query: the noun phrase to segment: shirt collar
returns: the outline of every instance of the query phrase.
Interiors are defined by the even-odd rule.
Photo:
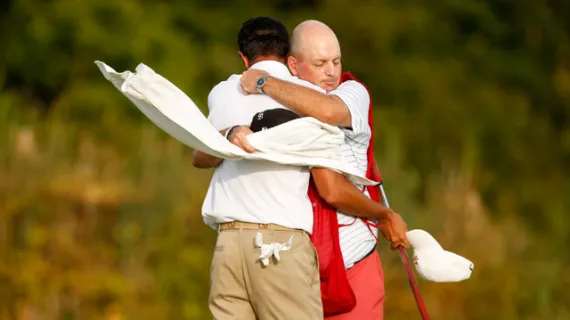
[[[250,69],[254,69],[261,70],[265,71],[272,75],[281,76],[290,76],[291,74],[289,70],[286,65],[278,61],[272,60],[266,60],[255,63],[250,68]]]

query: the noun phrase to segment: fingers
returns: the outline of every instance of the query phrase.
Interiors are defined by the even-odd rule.
[[[393,230],[390,241],[391,241],[391,246],[392,250],[397,249],[398,246],[402,246],[407,249],[409,248],[409,243],[406,237],[405,233],[400,230]]]
[[[389,241],[392,242],[392,232],[391,227],[389,223],[389,221],[381,221],[378,226],[378,229],[381,233],[384,238]]]
[[[391,248],[392,250],[396,250],[397,249],[399,245],[401,245],[400,243],[396,242],[391,242]]]
[[[240,82],[241,86],[241,87],[245,95],[248,95],[252,93],[251,89],[246,77],[244,76],[243,75]]]
[[[247,135],[254,133],[247,127],[239,127],[235,129],[234,129],[229,138],[229,141],[242,149],[247,152],[251,153],[258,151],[250,145],[247,139]]]
[[[405,236],[396,236],[398,237],[394,237],[394,241],[392,243],[392,248],[394,249],[401,245],[402,246],[407,249],[411,248],[409,242]]]
[[[254,149],[248,142],[246,137],[242,134],[237,134],[235,137],[230,140],[231,142],[240,148],[249,153],[252,153],[258,150]]]
[[[243,90],[246,95],[258,93],[257,91],[257,87],[256,85],[259,78],[264,75],[268,73],[267,72],[260,70],[252,69],[250,69],[243,72],[242,75],[240,82],[242,90]]]
[[[246,135],[241,134],[243,135],[238,136],[238,138],[242,147],[241,148],[247,152],[250,153],[252,153],[256,151],[258,151],[250,145],[247,139]]]
[[[399,240],[395,240],[391,242],[391,249],[394,250],[398,248],[400,246],[404,247],[405,249],[409,249],[410,247],[410,245],[407,239],[401,239]]]
[[[396,213],[392,213],[387,221],[381,224],[382,225],[381,229],[384,236],[391,244],[391,249],[394,250],[399,246],[401,246],[407,249],[411,247],[408,240],[406,234],[408,230],[407,225],[400,215]]]

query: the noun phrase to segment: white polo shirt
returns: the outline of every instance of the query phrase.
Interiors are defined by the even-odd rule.
[[[302,229],[311,234],[313,225],[313,210],[307,193],[310,176],[309,167],[287,166],[266,161],[240,160],[224,160],[215,170],[202,207],[202,215],[206,224],[215,229],[219,223],[237,221],[267,224],[271,223],[291,228]],[[253,116],[258,112],[270,109],[285,107],[266,95],[244,95],[240,85],[241,75],[233,75],[214,87],[208,97],[209,114],[208,119],[216,129],[220,130],[236,125],[250,125]],[[275,61],[263,61],[253,65],[251,68],[263,70],[277,78],[324,92],[321,88],[291,75],[287,67],[282,63]]]
[[[335,90],[328,93],[331,95],[335,95],[345,102],[351,114],[352,129],[342,129],[345,134],[345,143],[342,147],[342,156],[363,174],[366,174],[368,162],[367,157],[367,150],[370,142],[371,134],[371,130],[368,121],[368,113],[370,105],[370,97],[365,87],[361,84],[355,81],[345,81]],[[376,247],[376,237],[378,232],[376,228],[368,227],[361,219],[338,212],[338,223],[344,225],[348,225],[339,228],[340,245],[344,260],[345,267],[349,268],[362,259]],[[362,191],[362,185],[355,186]],[[366,191],[364,195],[369,196]]]

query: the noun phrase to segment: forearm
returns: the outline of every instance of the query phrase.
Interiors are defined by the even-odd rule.
[[[376,202],[365,196],[363,192],[359,190],[347,180],[345,180],[348,185],[345,187],[341,187],[342,191],[341,195],[337,200],[334,206],[340,211],[346,214],[358,217],[366,218],[381,221],[388,219],[393,210],[385,207],[380,203]]]
[[[379,203],[374,201],[367,197],[342,175],[329,169],[319,168],[313,168],[311,172],[319,193],[324,200],[338,210],[342,212],[353,216],[372,219],[380,221],[388,219],[393,212],[388,208]]]
[[[197,168],[214,168],[218,166],[223,160],[223,159],[207,154],[198,150],[194,150],[193,153],[192,165]]]
[[[330,125],[341,126],[350,126],[350,113],[342,100],[335,96],[330,96],[309,88],[281,80],[270,76],[263,88],[263,92],[275,100],[296,112],[304,116],[312,117]]]
[[[208,154],[198,150],[194,150],[193,153],[192,165],[197,168],[214,168],[218,166],[223,160],[222,158],[219,158]],[[220,131],[220,134],[225,135],[225,134],[228,129],[224,129]]]

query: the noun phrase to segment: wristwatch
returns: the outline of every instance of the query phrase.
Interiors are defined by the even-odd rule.
[[[257,80],[256,85],[257,91],[262,94],[264,93],[262,89],[266,82],[268,77],[269,79],[270,75],[266,74],[262,76]]]

